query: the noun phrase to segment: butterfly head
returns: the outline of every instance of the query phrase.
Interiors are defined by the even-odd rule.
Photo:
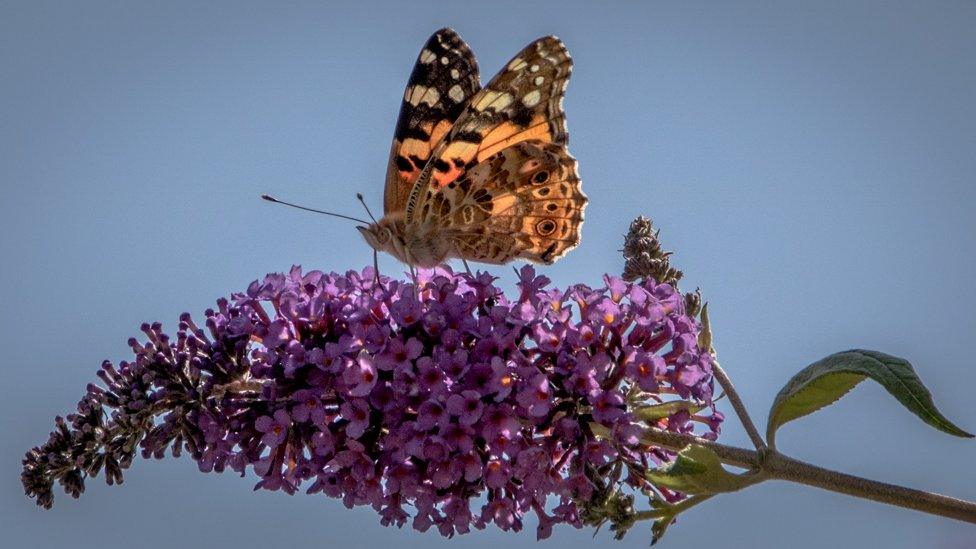
[[[403,259],[405,250],[402,222],[392,219],[388,215],[378,221],[367,226],[358,226],[357,228],[370,246],[377,251],[384,251],[391,254],[399,259]]]

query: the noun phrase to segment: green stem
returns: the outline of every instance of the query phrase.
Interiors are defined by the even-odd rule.
[[[867,479],[823,468],[797,460],[772,449],[762,452],[729,446],[691,435],[663,431],[649,427],[644,432],[644,439],[672,450],[679,451],[689,444],[696,444],[708,448],[717,454],[723,463],[758,471],[763,478],[785,480],[883,503],[976,524],[976,503],[929,492]]]
[[[737,415],[756,449],[759,451],[765,451],[767,447],[765,442],[760,435],[745,407],[743,402],[739,396],[726,372],[722,369],[717,360],[714,360],[712,372],[713,376],[718,382],[725,392],[729,399],[730,403]]]
[[[645,520],[653,520],[667,516],[675,516],[715,496],[717,494],[703,494],[689,497],[676,504],[669,505],[663,508],[653,509],[636,512],[634,515],[634,521],[637,522]]]

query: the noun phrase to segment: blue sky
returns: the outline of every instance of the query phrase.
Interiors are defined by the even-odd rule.
[[[874,348],[911,359],[946,416],[972,431],[976,426],[972,399],[976,253],[976,130],[976,5],[970,2],[672,3],[493,2],[487,3],[253,3],[5,2],[0,5],[0,283],[6,297],[0,324],[3,430],[0,514],[7,546],[61,547],[184,546],[333,546],[466,547],[532,547],[534,527],[519,535],[484,530],[448,542],[435,535],[382,528],[375,513],[319,497],[250,492],[255,479],[201,474],[189,459],[137,462],[120,488],[92,481],[81,501],[60,496],[53,511],[43,512],[21,495],[18,475],[23,451],[45,439],[54,415],[70,412],[103,358],[123,359],[141,321],[159,320],[173,328],[181,311],[199,312],[261,275],[298,263],[310,268],[345,270],[369,264],[371,252],[349,223],[275,207],[256,198],[264,192],[358,216],[357,191],[379,210],[391,134],[405,83],[421,44],[437,27],[452,26],[472,45],[486,79],[526,43],[547,33],[563,37],[576,63],[565,103],[573,152],[589,199],[581,247],[544,271],[559,284],[592,283],[622,267],[618,250],[629,220],[642,213],[654,219],[690,290],[699,285],[711,306],[720,358],[760,424],[776,391],[795,370],[831,352],[854,347]],[[884,546],[957,548],[971,546],[971,526],[784,483],[771,483],[715,498],[680,519],[664,541],[666,547],[699,547],[706,543],[756,547]],[[976,500],[976,443],[936,433],[876,387],[865,383],[839,404],[782,429],[778,445],[794,457],[869,477]],[[562,547],[612,546],[610,536],[563,527],[545,544]],[[646,547],[650,529],[637,527],[618,547]],[[747,446],[743,431],[730,417],[721,440]],[[400,269],[390,257],[380,268]]]

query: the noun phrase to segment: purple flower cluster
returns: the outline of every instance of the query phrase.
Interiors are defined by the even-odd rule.
[[[137,446],[146,457],[187,449],[203,471],[245,471],[250,466],[261,477],[256,487],[295,493],[299,488],[341,499],[346,506],[371,505],[385,524],[401,526],[409,520],[418,531],[436,527],[445,537],[494,524],[504,530],[521,530],[526,513],[538,515],[538,537],[547,537],[555,523],[582,524],[581,507],[616,483],[644,492],[652,489],[639,472],[666,462],[673,454],[640,441],[645,424],[634,415],[638,408],[680,398],[700,405],[652,420],[653,427],[686,433],[701,425],[704,437],[715,439],[722,416],[712,405],[711,356],[697,347],[699,323],[685,313],[683,297],[672,286],[655,282],[629,283],[608,275],[601,289],[578,285],[566,290],[550,288],[548,279],[527,266],[519,271],[518,296],[506,297],[486,272],[474,276],[443,269],[422,272],[416,284],[383,278],[377,282],[371,269],[339,275],[293,268],[289,274],[271,274],[207,312],[203,330],[185,313],[174,342],[156,325],[143,326],[148,342],[129,341],[137,358],[116,367],[106,362],[98,374],[105,387],[90,385],[77,413],[60,420],[48,443],[27,453],[23,477],[26,490],[44,506],[52,504],[51,486],[56,479],[75,497],[83,491],[83,478],[105,468],[110,481],[119,481]],[[669,500],[682,496],[657,488]]]

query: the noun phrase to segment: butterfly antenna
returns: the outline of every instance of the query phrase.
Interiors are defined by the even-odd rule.
[[[356,195],[357,199],[361,202],[370,218],[372,219],[374,223],[378,223],[375,218],[371,212],[368,206],[365,202],[364,198],[362,194],[357,192]]]
[[[367,225],[371,224],[367,221],[353,217],[306,207],[283,201],[268,195],[262,193],[261,198],[270,202],[281,204],[295,208],[312,212],[333,216],[350,220]]]

